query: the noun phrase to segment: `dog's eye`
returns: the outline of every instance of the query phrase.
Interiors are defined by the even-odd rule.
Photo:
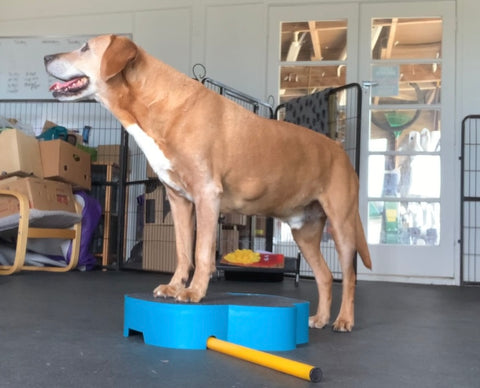
[[[81,48],[81,52],[85,52],[89,50],[89,46],[88,43],[85,43]]]

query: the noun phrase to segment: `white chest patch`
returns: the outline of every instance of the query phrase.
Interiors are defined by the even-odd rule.
[[[126,128],[127,132],[133,137],[140,148],[144,153],[150,165],[161,181],[166,185],[188,197],[190,197],[182,187],[173,182],[170,176],[170,171],[172,171],[172,165],[169,159],[165,155],[161,149],[150,136],[145,133],[136,123]]]

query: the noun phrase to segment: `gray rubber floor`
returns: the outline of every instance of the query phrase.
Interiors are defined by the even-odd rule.
[[[291,351],[276,354],[320,367],[323,372],[323,380],[316,384],[208,350],[187,350],[169,349],[145,345],[141,336],[123,337],[123,295],[136,292],[150,292],[158,283],[168,281],[168,276],[150,273],[130,272],[99,272],[56,274],[27,272],[0,278],[1,309],[0,316],[0,387],[182,387],[214,387],[218,388],[271,387],[480,387],[480,287],[445,287],[366,282],[358,282],[356,305],[356,326],[351,334],[333,333],[331,329],[311,330],[309,343]],[[287,278],[281,282],[266,283],[217,280],[210,283],[211,291],[254,292],[310,300],[312,312],[316,307],[316,289],[313,280],[301,279],[299,288],[295,288],[293,279]],[[339,310],[341,284],[334,284],[333,315]]]

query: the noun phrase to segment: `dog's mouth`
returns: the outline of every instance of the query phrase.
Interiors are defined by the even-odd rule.
[[[66,81],[57,82],[50,86],[49,91],[51,91],[54,97],[70,96],[74,96],[79,94],[89,86],[89,78],[86,76],[79,76],[81,77],[76,77]]]

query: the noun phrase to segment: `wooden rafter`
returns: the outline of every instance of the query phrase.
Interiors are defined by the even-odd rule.
[[[395,44],[396,33],[398,22],[398,18],[392,18],[389,35],[386,49],[383,56],[383,59],[387,59],[391,58],[393,49]]]
[[[314,54],[311,59],[313,61],[317,61],[322,60],[322,52],[321,45],[315,21],[308,21],[309,30],[311,37],[311,38]]]

